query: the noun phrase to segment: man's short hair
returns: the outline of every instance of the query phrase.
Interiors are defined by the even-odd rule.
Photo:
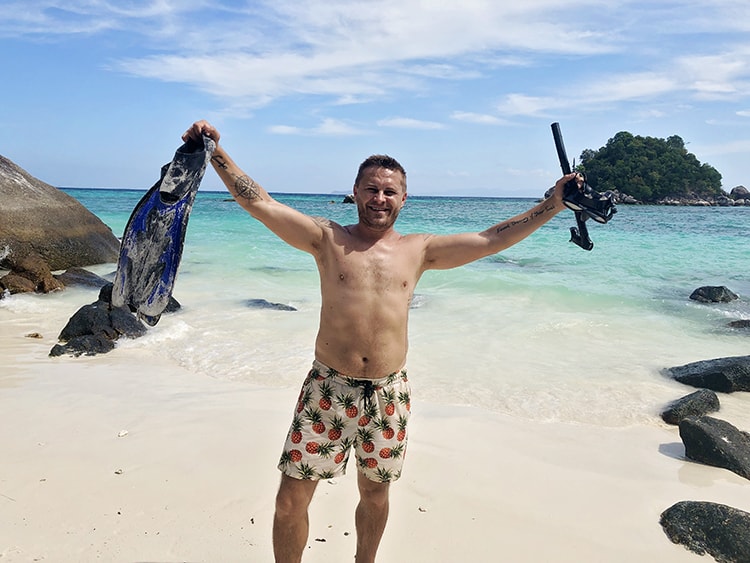
[[[380,167],[399,172],[404,176],[404,190],[406,193],[406,172],[402,165],[394,158],[387,155],[377,154],[375,155],[371,155],[360,164],[354,184],[356,187],[359,183],[365,170],[371,167]]]

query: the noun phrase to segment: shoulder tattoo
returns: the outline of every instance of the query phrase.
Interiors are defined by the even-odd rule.
[[[321,216],[311,216],[312,219],[318,224],[323,227],[332,227],[335,223],[329,219]]]

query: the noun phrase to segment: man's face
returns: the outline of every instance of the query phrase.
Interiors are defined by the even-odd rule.
[[[374,230],[384,231],[392,227],[396,220],[400,211],[404,204],[407,196],[405,188],[405,178],[401,172],[375,166],[370,166],[363,171],[359,184],[354,186],[353,193],[357,206],[360,223]]]

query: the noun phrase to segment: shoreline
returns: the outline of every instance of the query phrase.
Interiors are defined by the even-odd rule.
[[[272,561],[271,524],[275,492],[279,477],[276,465],[298,389],[268,389],[193,373],[137,349],[122,349],[103,356],[72,358],[39,357],[47,342],[20,338],[17,324],[13,331],[1,330],[0,350],[9,361],[0,378],[0,440],[4,445],[0,490],[0,557],[4,561]],[[686,461],[677,430],[662,423],[615,428],[525,420],[470,407],[448,407],[424,402],[414,397],[409,451],[402,479],[392,486],[391,515],[379,553],[380,560],[423,561],[528,561],[553,560],[562,562],[659,560],[665,562],[695,561],[695,554],[670,542],[658,523],[660,513],[679,500],[710,500],[750,511],[750,489],[744,479],[728,471]],[[351,464],[347,476],[320,484],[311,508],[311,530],[304,562],[345,561],[354,556],[355,469]]]

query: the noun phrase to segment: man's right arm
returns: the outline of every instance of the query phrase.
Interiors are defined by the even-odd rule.
[[[217,130],[205,121],[197,122],[183,135],[183,139],[205,135],[216,141],[216,148],[211,159],[211,163],[218,175],[234,198],[241,206],[283,240],[295,248],[315,254],[320,246],[323,235],[323,229],[321,221],[300,212],[275,200],[264,188],[239,168],[218,142],[220,136]]]

